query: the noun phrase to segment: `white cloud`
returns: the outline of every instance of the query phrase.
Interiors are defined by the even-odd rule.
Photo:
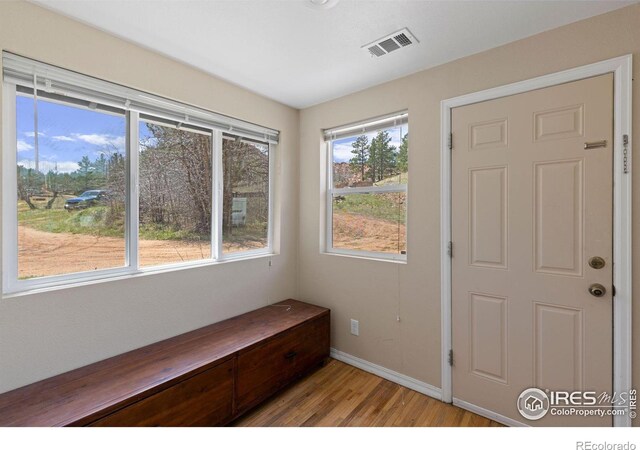
[[[112,146],[118,149],[124,148],[125,143],[125,136],[115,136],[104,134],[73,134],[74,138],[93,145],[100,146]]]
[[[333,147],[333,151],[334,161],[338,162],[342,162],[349,161],[354,155],[350,152],[354,149],[350,143],[347,144],[343,143],[341,144],[335,144]]]
[[[33,138],[35,136],[35,132],[31,131],[27,131],[29,132],[24,132],[24,134],[25,136]],[[46,136],[44,132],[38,132],[38,136]]]
[[[59,136],[53,136],[52,139],[56,141],[59,141],[72,142],[77,140],[73,138],[68,136],[61,135]]]
[[[28,151],[33,149],[34,147],[30,144],[23,140],[18,140],[17,143],[17,151],[20,152]]]
[[[73,161],[63,161],[57,163],[57,169],[59,173],[70,173],[75,171],[78,170],[78,163]],[[54,166],[53,170],[55,170],[55,163]]]
[[[39,170],[44,173],[46,173],[51,170],[52,171],[56,171],[59,173],[70,173],[75,171],[79,168],[77,162],[73,161],[62,161],[58,162],[46,161],[40,161],[39,166]],[[17,164],[27,168],[34,168],[34,164],[35,164],[33,160],[24,159],[24,160],[17,161]]]

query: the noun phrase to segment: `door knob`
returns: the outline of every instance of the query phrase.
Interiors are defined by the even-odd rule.
[[[603,258],[598,256],[595,256],[590,258],[588,262],[589,266],[595,269],[601,269],[605,266],[606,262]]]
[[[596,283],[594,283],[589,286],[588,290],[590,294],[596,297],[601,297],[605,295],[606,293],[606,289],[603,285]]]

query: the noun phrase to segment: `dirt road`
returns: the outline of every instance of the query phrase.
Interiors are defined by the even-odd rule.
[[[18,270],[20,278],[27,278],[119,267],[123,266],[125,261],[125,240],[118,238],[66,233],[50,233],[23,226],[18,226],[19,265]],[[148,266],[181,262],[206,258],[210,256],[210,242],[204,242],[162,240],[139,240],[140,266]],[[230,252],[263,247],[262,242],[250,241],[243,244],[224,244],[224,252]]]
[[[28,278],[119,267],[124,266],[125,256],[125,239],[66,233],[50,233],[23,226],[18,226],[19,264],[18,270],[20,278]],[[334,247],[393,253],[397,253],[405,249],[406,229],[403,224],[347,213],[335,213],[334,218]],[[204,242],[165,240],[140,240],[139,245],[140,262],[142,267],[202,259],[210,256],[210,242]],[[225,243],[224,252],[239,251],[262,247],[264,243],[256,241],[245,241],[242,245]]]

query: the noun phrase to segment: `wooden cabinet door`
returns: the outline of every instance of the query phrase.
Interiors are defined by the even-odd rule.
[[[238,374],[236,390],[237,398],[238,412],[243,412],[255,405],[275,392],[322,361],[328,355],[329,347],[329,317],[325,316],[302,325],[275,337],[263,345],[259,346],[239,355],[237,368]]]
[[[122,409],[91,424],[91,426],[112,426],[119,427],[138,426],[215,426],[224,424],[232,417],[233,391],[233,360],[230,360],[198,374],[164,390]]]
[[[329,341],[330,333],[329,329],[330,325],[329,315],[310,322],[306,327],[304,331],[299,335],[296,347],[297,354],[294,360],[296,376],[302,376],[324,359],[329,356]]]

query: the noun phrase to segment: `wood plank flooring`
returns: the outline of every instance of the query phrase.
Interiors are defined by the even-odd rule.
[[[336,360],[331,359],[327,365],[283,391],[234,422],[233,426],[353,426],[361,427],[372,426],[420,427],[437,426],[502,426],[495,422],[452,405],[447,404]]]

